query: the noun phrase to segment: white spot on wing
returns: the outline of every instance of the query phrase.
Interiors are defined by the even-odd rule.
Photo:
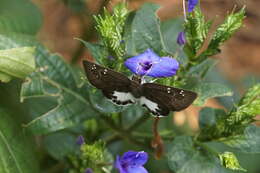
[[[158,104],[149,100],[144,97],[141,97],[140,100],[140,104],[143,105],[144,105],[153,112],[157,112],[159,109]]]
[[[113,94],[113,96],[115,96],[117,101],[123,102],[132,101],[134,103],[135,103],[135,99],[131,93],[127,92],[122,92],[114,91]]]

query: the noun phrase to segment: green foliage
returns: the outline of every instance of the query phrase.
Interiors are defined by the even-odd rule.
[[[245,8],[243,8],[238,12],[233,12],[227,16],[224,22],[218,27],[211,40],[208,46],[208,50],[207,50],[209,55],[207,56],[210,56],[216,54],[218,51],[219,46],[229,39],[238,29],[242,26],[243,20],[245,17]]]
[[[235,155],[231,152],[225,152],[221,154],[219,154],[219,156],[221,164],[222,165],[227,168],[229,169],[236,170],[246,171],[245,169],[241,167]]]
[[[124,54],[124,44],[122,44],[123,39],[122,35],[126,18],[128,14],[128,11],[125,4],[121,3],[122,4],[118,4],[114,9],[113,14],[112,16],[105,8],[104,10],[104,14],[103,16],[99,15],[93,17],[97,23],[96,30],[100,33],[103,43],[108,49],[109,50],[114,52],[115,53],[111,55],[118,56],[116,57],[121,58]]]
[[[12,77],[24,78],[35,70],[35,64],[34,55],[35,49],[32,47],[24,47],[20,48],[15,48],[3,50],[0,50],[0,70],[1,68],[0,75],[0,80],[4,82],[8,82],[10,81]]]
[[[22,129],[17,118],[11,113],[5,109],[1,105],[0,110],[0,118],[1,116],[0,123],[0,153],[1,157],[0,162],[0,172],[3,173],[25,173],[23,172],[30,173],[38,173],[39,169],[36,157],[36,154],[34,150],[34,144],[32,140],[31,136]]]
[[[131,14],[126,24],[125,35],[124,34],[126,49],[126,54],[129,56],[133,56],[138,54],[144,51],[149,48],[153,49],[156,52],[161,52],[164,47],[163,43],[162,42],[162,38],[160,28],[160,22],[156,14],[157,9],[158,10],[159,6],[155,4],[147,3],[141,7],[141,9],[136,12]]]
[[[205,83],[200,83],[193,88],[194,91],[198,93],[199,96],[198,97],[195,101],[194,104],[201,106],[204,104],[207,99],[215,97],[226,96],[231,96],[233,94],[231,90],[225,86],[220,84],[214,83],[207,83],[203,82]]]
[[[187,20],[184,25],[186,35],[187,43],[185,46],[185,52],[189,58],[189,59],[194,60],[198,51],[202,46],[206,38],[210,27],[211,27],[212,21],[205,21],[205,18],[200,8],[198,7],[196,7],[193,13],[189,13],[188,17],[187,15]]]

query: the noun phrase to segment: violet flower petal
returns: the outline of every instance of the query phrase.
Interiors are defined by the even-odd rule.
[[[133,151],[129,151],[125,153],[124,153],[122,157],[121,158],[121,163],[126,164],[130,166],[140,166],[144,165],[147,161],[148,159],[148,155],[147,153],[143,151],[139,152]]]
[[[85,143],[84,138],[81,134],[80,136],[78,136],[76,140],[76,144],[81,145]]]
[[[155,77],[169,77],[175,75],[177,70],[178,70],[179,66],[179,65],[178,61],[172,58],[168,57],[162,57],[158,63],[153,64],[153,65],[146,75],[148,76]]]
[[[148,172],[144,167],[140,166],[128,166],[127,169],[127,173],[148,173]]]
[[[128,58],[124,63],[124,64],[129,70],[138,75],[145,75],[152,65],[152,64],[160,59],[160,57],[154,53],[151,49],[147,49],[145,52],[131,58]]]
[[[119,171],[119,173],[127,173],[124,169],[122,165],[121,160],[119,156],[118,157],[117,155],[116,160],[114,165],[116,169],[117,168]]]
[[[198,3],[198,0],[188,0],[188,12],[192,12],[195,7]]]

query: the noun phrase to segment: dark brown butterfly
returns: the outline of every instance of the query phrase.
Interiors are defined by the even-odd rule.
[[[96,64],[89,61],[83,61],[83,63],[87,78],[92,85],[99,89],[101,89],[105,97],[106,97],[116,104],[120,105],[133,104],[139,102],[143,106],[147,108],[151,113],[157,116],[167,116],[170,111],[180,111],[188,107],[197,98],[197,94],[191,91],[186,90],[158,84],[154,83],[145,83],[141,84],[140,78],[136,76],[131,80],[123,74]]]

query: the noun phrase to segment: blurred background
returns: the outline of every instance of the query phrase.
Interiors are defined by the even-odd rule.
[[[244,22],[244,26],[226,43],[222,47],[222,52],[215,57],[219,62],[216,68],[212,69],[207,77],[207,81],[223,83],[233,89],[235,93],[233,97],[209,100],[205,106],[226,108],[230,108],[233,104],[245,91],[252,84],[260,81],[260,21],[260,12],[259,8],[260,4],[260,0],[200,0],[202,9],[208,20],[213,18],[214,22],[211,33],[215,30],[218,25],[222,23],[226,15],[236,9],[238,9],[246,5],[246,18]],[[80,64],[81,60],[85,58],[91,58],[89,52],[81,43],[73,38],[80,38],[87,41],[93,42],[97,41],[98,36],[95,30],[95,24],[92,15],[102,13],[104,7],[111,9],[120,0],[32,0],[42,10],[44,23],[38,37],[52,52],[56,52],[64,56],[67,61],[76,64]],[[182,0],[127,0],[130,9],[136,9],[146,2],[152,2],[160,4],[162,8],[158,11],[158,15],[162,21],[183,16],[182,4]],[[198,131],[198,125],[197,116],[200,108],[196,107],[192,107],[184,111],[176,114],[173,118],[174,123],[179,126],[188,125],[194,131]],[[253,155],[240,154],[239,158],[243,164],[247,164],[246,168],[251,167],[249,172],[260,173],[259,163],[260,161],[260,155]]]

